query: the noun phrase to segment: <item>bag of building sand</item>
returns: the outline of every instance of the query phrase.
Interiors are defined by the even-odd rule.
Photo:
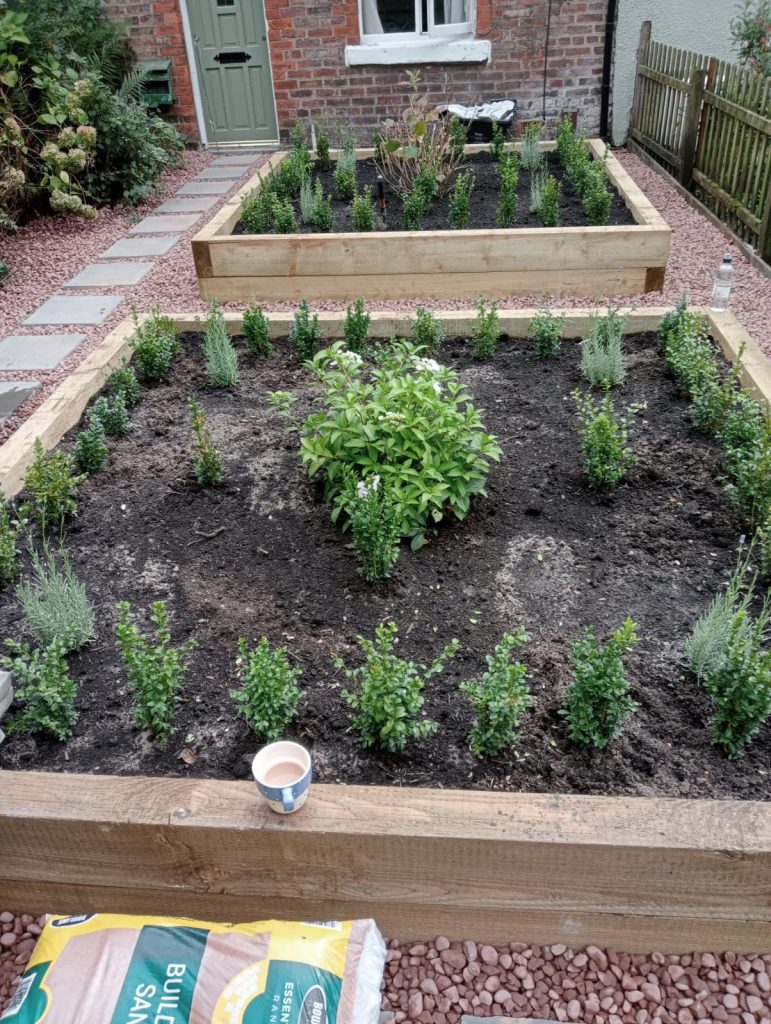
[[[2,1017],[3,1024],[140,1024],[377,1024],[381,999],[380,990],[385,961],[385,944],[373,920],[303,923],[269,921],[232,925],[183,919],[97,914],[48,919],[12,1002]]]

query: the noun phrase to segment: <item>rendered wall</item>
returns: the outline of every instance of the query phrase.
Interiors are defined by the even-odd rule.
[[[652,21],[652,37],[655,41],[727,60],[735,60],[736,56],[731,47],[729,23],[736,10],[735,0],[620,0],[616,34],[612,114],[612,138],[615,145],[624,144],[629,126],[629,118],[633,98],[636,60],[641,24],[647,20]]]

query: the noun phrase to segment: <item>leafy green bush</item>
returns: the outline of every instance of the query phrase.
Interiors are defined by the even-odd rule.
[[[453,371],[419,355],[419,348],[408,342],[394,340],[389,347],[379,353],[372,373],[366,371],[360,358],[337,343],[317,354],[312,365],[324,391],[324,408],[310,415],[300,429],[301,455],[311,475],[323,478],[327,498],[334,502],[333,520],[337,520],[345,505],[346,483],[351,474],[359,480],[378,472],[399,506],[401,535],[413,537],[413,547],[420,547],[429,524],[438,523],[448,513],[462,520],[467,515],[473,494],[483,494],[490,459],[498,460],[501,452],[494,438],[484,432],[480,416]]]
[[[512,652],[522,646],[529,638],[524,629],[519,629],[512,633],[505,633],[492,654],[486,657],[487,670],[478,681],[463,682],[459,688],[469,699],[476,715],[476,721],[469,735],[469,746],[476,756],[496,756],[502,752],[515,746],[519,738],[519,725],[522,714],[535,703],[525,683],[527,670],[523,663],[511,660]]]
[[[505,147],[505,134],[499,123],[495,122],[493,126],[491,142],[490,143],[490,154],[496,162],[501,160],[503,156]]]
[[[540,185],[540,204],[536,210],[543,227],[554,227],[559,226],[560,220],[559,206],[562,192],[561,184],[552,176],[547,174],[543,179]]]
[[[121,437],[126,435],[130,429],[131,423],[123,394],[118,392],[111,400],[104,396],[95,400],[89,412],[90,420],[101,424],[105,435],[111,437]]]
[[[415,186],[413,189],[402,196],[402,215],[401,224],[402,230],[409,231],[413,231],[420,230],[422,226],[422,219],[426,212],[426,204],[424,195],[422,191]]]
[[[116,397],[120,396],[123,400],[125,407],[130,410],[136,406],[139,400],[140,386],[133,368],[124,363],[110,374],[106,382],[107,389]]]
[[[372,195],[372,189],[369,185],[364,188],[363,192],[355,195],[351,204],[352,223],[354,231],[361,232],[370,232],[375,230],[375,212]]]
[[[285,157],[270,177],[272,190],[279,199],[287,201],[299,193],[302,184],[310,171],[310,155],[307,150],[292,149]]]
[[[476,302],[477,318],[471,340],[472,348],[475,358],[480,359],[488,359],[493,356],[502,333],[499,324],[497,300],[492,299],[488,310],[484,299],[481,295]]]
[[[277,195],[272,196],[272,213],[273,229],[276,234],[292,234],[296,233],[298,226],[293,206],[289,198],[281,198]]]
[[[595,161],[591,163],[584,188],[582,201],[584,210],[590,225],[604,225],[608,223],[612,202],[612,193],[607,183],[607,174],[604,162]]]
[[[179,647],[171,647],[171,636],[168,626],[168,615],[163,603],[159,601],[151,605],[150,620],[155,627],[154,637],[143,634],[136,624],[135,617],[128,602],[120,602],[117,607],[118,615],[116,634],[121,655],[134,696],[134,718],[140,728],[150,730],[161,745],[166,743],[172,731],[173,716],[178,702],[178,692],[188,665],[188,659],[197,642],[192,637]]]
[[[241,686],[230,693],[239,712],[246,720],[260,742],[272,742],[280,739],[295,716],[301,695],[297,682],[302,669],[291,667],[284,646],[271,651],[267,638],[263,636],[252,650],[244,638],[238,639],[239,655],[237,662],[237,670]]]
[[[534,342],[536,353],[540,358],[549,358],[558,354],[561,347],[562,332],[566,317],[565,312],[559,315],[552,313],[547,300],[543,299],[535,316],[531,318],[528,328],[528,333]]]
[[[75,473],[74,457],[58,451],[46,456],[41,440],[37,438],[34,444],[35,457],[25,473],[24,487],[30,496],[30,509],[45,533],[49,527],[60,529],[67,518],[77,513],[77,503],[75,499],[77,488],[87,477]]]
[[[758,74],[766,77],[771,76],[771,0],[744,0],[738,4],[738,12],[730,23],[730,29],[732,42],[741,62],[753,68]]]
[[[582,453],[590,486],[596,488],[617,485],[638,460],[628,444],[629,436],[629,427],[639,407],[631,407],[617,418],[610,395],[606,395],[598,405],[589,394],[583,395],[577,390],[572,393],[577,407]]]
[[[96,635],[96,628],[94,611],[84,587],[75,574],[66,551],[62,548],[60,552],[61,570],[57,564],[55,555],[48,547],[44,547],[43,557],[36,551],[32,550],[32,579],[19,585],[16,589],[16,596],[36,642],[43,648],[55,641],[60,641],[65,653],[78,649],[93,641]]]
[[[134,311],[134,334],[130,344],[134,352],[133,364],[139,379],[145,383],[157,383],[166,379],[172,362],[180,347],[173,318],[162,315],[157,305],[141,325]]]
[[[298,308],[294,315],[289,331],[288,340],[301,363],[313,358],[314,354],[324,339],[320,328],[317,313],[311,316],[309,304],[306,300],[301,300]]]
[[[44,733],[65,742],[72,734],[79,715],[75,707],[76,686],[68,674],[63,640],[53,640],[44,650],[33,649],[27,644],[20,644],[11,640],[4,641],[11,654],[0,658],[0,664],[13,675],[15,698],[22,706],[22,713],[10,721],[8,727],[10,732],[28,734]]]
[[[475,175],[470,171],[460,173],[456,176],[449,200],[450,209],[449,216],[449,222],[451,227],[456,230],[466,229],[470,214],[470,198],[475,185]]]
[[[348,203],[352,201],[356,193],[356,178],[355,171],[346,167],[338,167],[334,173],[334,184],[336,197],[342,202]]]
[[[85,476],[89,477],[103,471],[106,467],[108,459],[108,447],[102,422],[96,418],[91,418],[87,426],[77,434],[73,452],[76,469]]]
[[[20,569],[18,562],[18,540],[23,524],[18,518],[13,517],[8,503],[2,491],[0,491],[0,589],[4,588],[14,581],[19,575]]]
[[[421,349],[423,354],[430,356],[434,355],[444,341],[445,333],[442,323],[434,316],[432,312],[422,307],[418,307],[412,326],[412,338],[416,345]]]
[[[187,401],[188,408],[191,418],[191,427],[193,435],[193,466],[197,482],[201,486],[217,486],[223,479],[223,469],[220,457],[212,441],[203,411],[190,395]]]
[[[496,213],[496,228],[510,228],[516,219],[517,207],[517,192],[519,177],[519,162],[515,152],[501,157],[497,165],[499,178],[499,195]]]
[[[222,311],[217,301],[213,299],[209,304],[208,314],[204,327],[204,339],[203,348],[206,365],[206,373],[208,384],[216,388],[232,388],[239,382],[238,365],[238,356],[230,338]]]
[[[681,315],[673,319],[659,335],[660,346],[668,373],[672,376],[683,392],[690,398],[701,389],[718,381],[718,376],[715,350],[709,338],[705,319],[699,312],[686,310]]]
[[[376,626],[374,643],[363,636],[358,636],[357,641],[366,658],[365,665],[350,670],[341,657],[334,658],[334,664],[357,689],[341,691],[343,698],[356,713],[352,721],[353,728],[359,733],[363,747],[379,747],[393,753],[404,750],[409,741],[424,738],[437,730],[437,724],[429,719],[419,717],[424,704],[422,692],[426,681],[442,670],[446,661],[453,657],[459,645],[454,639],[428,667],[398,658],[392,651],[397,641],[397,628],[393,621]]]
[[[424,167],[414,180],[413,191],[417,191],[422,196],[424,204],[424,210],[427,212],[438,194],[439,188],[439,178],[438,173],[435,167],[429,165]]]
[[[724,463],[727,475],[724,486],[729,498],[749,525],[754,529],[763,524],[771,507],[771,420],[766,419],[762,414],[758,432],[748,443],[735,446],[724,441]],[[738,432],[732,419],[731,424],[733,437]],[[744,423],[744,429],[750,431],[750,423]]]
[[[388,577],[398,558],[400,535],[400,518],[398,504],[382,482],[377,473],[371,478],[350,485],[346,506],[346,512],[351,526],[354,549],[360,564],[359,571],[367,582],[378,582]]]
[[[605,645],[596,639],[591,628],[587,628],[582,638],[571,645],[571,659],[574,675],[567,692],[567,703],[562,713],[567,719],[570,738],[575,742],[600,749],[619,736],[629,715],[637,708],[629,693],[629,685],[624,674],[623,657],[638,641],[635,623],[628,617],[620,628],[612,633]]]
[[[322,131],[317,135],[316,152],[316,157],[320,169],[325,170],[331,168],[330,145],[328,135]]]
[[[259,187],[244,197],[241,204],[240,218],[246,232],[256,234],[267,233],[272,230],[274,217],[274,201],[276,197],[272,175],[263,179]]]
[[[245,310],[243,316],[243,334],[246,347],[251,356],[257,359],[267,358],[272,353],[272,345],[270,339],[270,327],[268,318],[260,307],[256,305],[252,305]]]
[[[625,363],[623,349],[623,329],[628,317],[620,315],[618,310],[610,308],[606,316],[593,315],[590,337],[581,343],[581,366],[582,374],[591,386],[608,389],[622,384],[625,376]]]
[[[453,156],[459,159],[464,155],[467,142],[467,127],[454,115],[449,119],[448,126],[449,145]]]
[[[346,348],[350,351],[361,354],[367,343],[370,321],[370,316],[366,310],[364,300],[359,297],[353,306],[348,305],[343,326],[343,336]]]

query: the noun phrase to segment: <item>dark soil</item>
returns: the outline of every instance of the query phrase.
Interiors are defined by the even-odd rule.
[[[190,335],[168,383],[143,394],[131,436],[115,443],[109,469],[83,486],[79,512],[65,538],[76,568],[98,610],[99,634],[96,644],[71,657],[81,719],[67,744],[12,736],[0,748],[0,768],[244,777],[257,744],[231,703],[237,638],[267,635],[273,644],[284,644],[303,671],[304,700],[291,736],[312,748],[317,780],[581,793],[771,798],[771,729],[767,723],[743,760],[730,761],[710,745],[709,700],[681,663],[682,640],[734,565],[741,525],[717,484],[720,451],[692,425],[686,405],[663,372],[652,334],[628,339],[628,378],[616,403],[648,402],[634,423],[633,442],[640,459],[627,482],[607,497],[588,490],[582,471],[571,391],[580,384],[576,346],[566,342],[558,358],[541,362],[526,341],[504,341],[492,362],[477,363],[458,339],[447,342],[439,358],[457,368],[505,453],[489,476],[489,497],[476,499],[466,522],[450,522],[418,553],[405,544],[392,581],[372,587],[360,580],[349,540],[330,520],[328,507],[298,459],[297,440],[266,404],[269,391],[294,391],[300,416],[310,409],[315,386],[281,342],[268,361],[255,367],[242,354],[240,383],[234,391],[210,391],[205,385],[199,337]],[[441,725],[437,735],[394,756],[360,748],[340,692],[345,680],[330,664],[333,652],[358,665],[357,634],[369,635],[386,618],[399,624],[401,655],[427,663],[454,636],[463,646],[448,668],[426,685],[426,712]],[[174,638],[198,637],[172,742],[162,750],[133,725],[127,683],[114,643],[115,604],[122,599],[143,610],[159,598],[169,603]],[[629,615],[638,623],[641,642],[628,658],[628,674],[639,708],[621,737],[603,752],[581,750],[569,741],[559,712],[570,676],[569,645],[588,624],[603,636]],[[524,624],[533,638],[522,650],[537,705],[526,717],[517,753],[481,762],[469,754],[466,739],[473,718],[457,684],[482,672],[485,658],[505,631]],[[192,392],[202,404],[226,464],[226,482],[217,489],[199,490],[192,477],[185,397]],[[11,591],[0,596],[0,618],[5,635],[21,638],[25,629]]]
[[[495,228],[499,189],[499,180],[495,162],[488,153],[478,153],[466,159],[460,169],[471,169],[475,176],[475,186],[470,199],[470,216],[467,229]],[[565,178],[558,157],[553,153],[546,153],[548,171],[561,182],[560,226],[587,226],[588,222],[580,201],[569,181]],[[313,175],[321,180],[325,194],[332,197],[333,232],[353,232],[350,204],[335,198],[334,167],[328,170],[315,171]],[[537,216],[530,212],[530,172],[520,166],[517,215],[513,227],[542,227]],[[448,197],[438,197],[422,221],[422,230],[450,230]],[[386,184],[387,223],[384,229],[379,214],[375,217],[377,230],[401,230],[402,204],[397,193]],[[372,186],[373,197],[377,203],[377,181],[378,169],[373,159],[358,161],[357,186],[360,193],[366,185]],[[612,225],[630,225],[636,222],[619,195],[611,185],[613,196],[608,223]],[[317,228],[302,222],[298,196],[292,201],[301,233],[317,233]],[[234,234],[246,233],[243,224],[239,221],[234,229]]]

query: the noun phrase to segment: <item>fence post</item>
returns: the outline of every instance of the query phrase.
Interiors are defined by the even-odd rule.
[[[684,116],[684,121],[680,152],[680,183],[687,189],[691,188],[693,180],[693,174],[701,116],[707,76],[707,68],[699,67],[691,71],[688,94]]]
[[[643,22],[641,26],[640,35],[636,58],[634,92],[630,118],[629,131],[633,127],[638,127],[639,109],[641,98],[641,81],[639,73],[639,69],[643,56],[646,52],[651,40],[652,22],[649,20]]]
[[[761,259],[766,263],[771,264],[771,181],[769,181],[765,198],[764,210],[758,236],[758,253]]]

